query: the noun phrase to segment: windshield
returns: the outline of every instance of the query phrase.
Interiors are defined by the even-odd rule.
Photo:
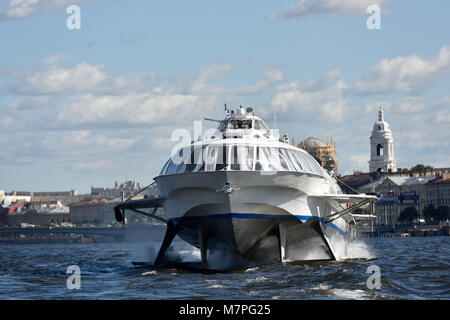
[[[181,149],[164,166],[160,174],[163,175],[203,171],[294,171],[324,175],[324,170],[313,157],[306,153],[295,149],[272,147],[241,145],[236,145],[216,145],[200,146]]]
[[[255,129],[260,130],[269,130],[269,129],[265,124],[263,121],[259,120],[255,120]]]
[[[251,129],[252,127],[252,120],[225,120],[224,122],[223,120],[219,126],[219,131],[223,131],[226,129]]]

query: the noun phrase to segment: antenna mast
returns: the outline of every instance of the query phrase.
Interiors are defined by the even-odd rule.
[[[277,125],[277,111],[274,111],[274,113],[272,127],[273,130],[276,129]]]

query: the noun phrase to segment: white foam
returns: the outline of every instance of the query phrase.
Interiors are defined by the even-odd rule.
[[[331,288],[331,285],[325,284],[319,284],[319,286],[311,288],[311,290],[327,290]]]
[[[245,273],[255,271],[259,269],[259,267],[251,267],[253,268],[249,268],[244,271]]]
[[[376,257],[371,248],[364,242],[360,240],[351,240],[353,241],[348,241],[347,244],[346,251],[344,256],[343,259],[373,259]]]
[[[219,284],[214,280],[206,280],[206,281],[208,285],[206,288],[214,289],[223,288],[224,288],[224,286],[220,284]]]
[[[356,299],[354,300],[366,299],[370,297],[371,296],[367,295],[363,290],[356,289],[358,290],[338,289],[332,289],[331,288],[330,293],[339,298],[348,299]]]
[[[245,282],[248,283],[255,283],[266,282],[268,279],[266,277],[262,276],[258,276],[258,277],[251,279],[246,279]]]

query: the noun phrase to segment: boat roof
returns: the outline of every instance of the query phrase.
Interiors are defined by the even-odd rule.
[[[281,136],[278,129],[270,129],[260,117],[255,116],[253,107],[247,107],[245,110],[242,105],[236,110],[225,109],[226,115],[223,120],[209,119],[205,117],[205,120],[214,121],[219,123],[216,133],[207,139],[200,139],[191,142],[190,146],[219,145],[228,145],[233,144],[278,147],[300,150],[306,153],[304,150],[293,145],[291,139],[288,138],[287,133]]]

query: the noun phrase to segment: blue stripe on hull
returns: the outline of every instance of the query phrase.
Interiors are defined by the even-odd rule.
[[[317,216],[301,215],[272,215],[266,214],[244,213],[229,213],[225,214],[217,214],[202,216],[193,216],[174,218],[168,219],[176,224],[181,220],[188,222],[191,221],[210,221],[214,220],[231,218],[244,219],[254,219],[277,220],[288,220],[294,217],[302,221],[306,221],[311,218],[316,219],[323,223],[324,222],[323,218]],[[328,223],[328,226],[337,231],[342,235],[346,235],[346,232],[340,229],[339,227],[332,223]]]

